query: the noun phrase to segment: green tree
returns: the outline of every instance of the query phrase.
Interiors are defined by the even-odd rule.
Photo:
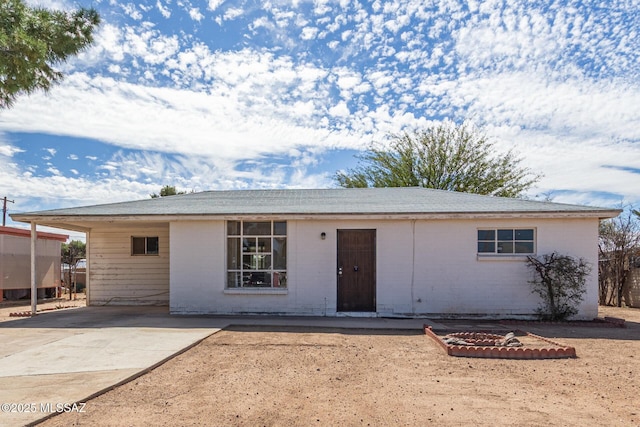
[[[13,104],[17,96],[24,93],[28,94],[40,89],[47,91],[63,78],[63,74],[52,67],[62,63],[88,46],[93,40],[93,32],[100,21],[98,13],[93,9],[81,8],[73,12],[57,11],[28,7],[23,0],[0,0],[0,108],[8,108]]]
[[[363,155],[359,156],[360,163],[355,169],[336,172],[335,179],[341,187],[421,187],[507,197],[519,197],[537,181],[541,176],[532,174],[530,170],[521,166],[522,159],[511,151],[500,154],[493,143],[477,129],[465,124],[461,125],[442,123],[425,129],[393,136],[389,148],[373,144]]]
[[[527,266],[536,273],[530,283],[532,287],[532,292],[537,294],[542,298],[542,302],[537,310],[538,315],[544,320],[550,320],[555,321],[564,320],[578,313],[578,304],[583,300],[583,296],[586,291],[586,279],[592,270],[590,264],[583,259],[576,259],[567,255],[562,255],[555,252],[539,257],[527,256]]]
[[[170,196],[183,194],[187,193],[183,191],[177,191],[175,186],[164,185],[166,186],[162,187],[159,194],[154,193],[149,196],[152,198],[156,198]]]
[[[72,300],[72,290],[75,285],[76,269],[78,260],[86,258],[86,243],[80,241],[74,240],[68,243],[63,243],[61,249],[61,253],[63,268],[65,286],[69,289],[69,299]]]

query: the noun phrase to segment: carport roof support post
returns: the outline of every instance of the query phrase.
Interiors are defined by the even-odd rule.
[[[36,245],[37,239],[36,222],[32,220],[31,225],[31,272],[30,276],[31,280],[31,315],[35,317],[37,310],[37,294],[36,271]]]

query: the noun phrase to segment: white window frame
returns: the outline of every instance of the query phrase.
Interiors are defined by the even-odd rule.
[[[226,272],[225,291],[247,290],[262,291],[287,290],[287,252],[286,248],[287,240],[287,222],[282,220],[228,220],[226,224],[226,247],[225,268]],[[245,232],[245,223],[266,223],[270,224],[270,234],[264,234]],[[276,268],[276,247],[281,244],[284,239],[285,250],[284,257],[284,268]],[[252,284],[245,280],[255,272],[257,276],[267,274],[271,282],[267,285],[263,285],[259,282]],[[239,224],[238,234],[229,232],[233,224]],[[284,224],[284,233],[276,231],[276,224]],[[261,268],[257,265],[266,260],[270,260],[267,268]],[[236,240],[235,247],[231,245],[231,240]],[[239,260],[237,256],[239,251]]]
[[[524,257],[536,254],[537,242],[537,232],[536,228],[532,227],[478,227],[476,234],[476,250],[478,256],[493,256],[510,257],[508,256]],[[517,242],[527,243],[531,243],[532,248],[532,252],[516,252],[516,248]],[[531,231],[533,235],[531,239],[517,239],[517,232],[521,230]],[[504,252],[500,251],[500,242],[510,243],[513,248],[513,252]],[[512,231],[512,239],[499,238],[500,231]],[[493,232],[493,239],[486,238],[480,239],[480,232],[484,231],[485,232],[489,231]],[[480,251],[480,245],[483,243],[493,245],[493,251]]]

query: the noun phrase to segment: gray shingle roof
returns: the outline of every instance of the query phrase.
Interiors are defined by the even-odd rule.
[[[19,220],[28,217],[40,217],[146,216],[189,215],[352,215],[444,214],[531,213],[542,214],[546,213],[583,214],[599,215],[603,218],[617,215],[618,210],[613,209],[508,198],[504,198],[421,188],[381,188],[349,189],[338,188],[334,189],[300,189],[211,191],[136,201],[34,212],[13,214],[12,218]]]

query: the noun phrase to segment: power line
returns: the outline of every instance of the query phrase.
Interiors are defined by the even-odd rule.
[[[4,227],[6,223],[7,205],[8,201],[10,203],[15,203],[15,201],[13,200],[7,200],[9,199],[5,196],[3,199],[3,213],[2,226]]]

